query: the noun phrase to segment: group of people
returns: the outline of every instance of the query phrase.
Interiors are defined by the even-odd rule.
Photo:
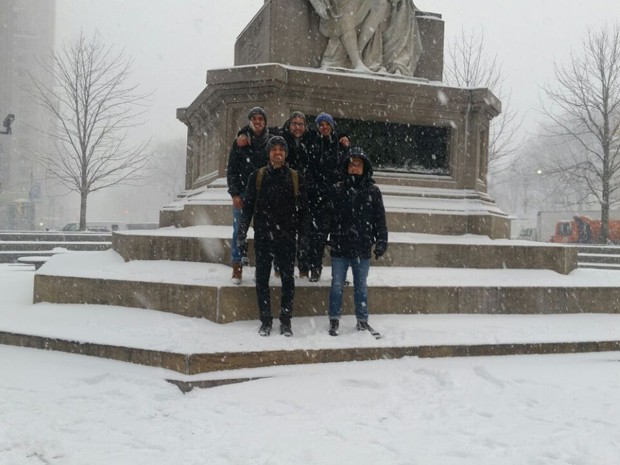
[[[373,248],[376,259],[387,251],[388,237],[385,214],[381,192],[372,179],[372,164],[361,147],[351,147],[347,136],[338,132],[332,115],[321,113],[316,117],[316,130],[308,127],[305,115],[297,111],[292,113],[283,127],[267,128],[267,115],[261,107],[254,107],[248,113],[248,124],[239,131],[229,155],[227,170],[228,191],[233,201],[232,282],[240,285],[243,275],[243,267],[247,262],[247,233],[252,221],[254,230],[256,292],[261,323],[259,334],[266,337],[271,333],[273,318],[271,308],[269,280],[273,266],[282,283],[281,289],[280,332],[286,336],[293,336],[291,323],[295,286],[294,268],[297,261],[300,278],[316,282],[321,278],[324,250],[329,243],[332,265],[332,279],[329,297],[330,335],[338,336],[343,293],[348,267],[352,269],[354,290],[355,312],[358,330],[369,330],[367,279]]]

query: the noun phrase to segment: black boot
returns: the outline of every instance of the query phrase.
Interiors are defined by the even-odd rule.
[[[312,282],[317,282],[320,280],[321,274],[321,268],[312,268],[311,271],[309,281]]]
[[[263,321],[259,330],[259,335],[264,337],[269,336],[272,328],[272,322],[270,321]]]
[[[331,319],[330,322],[329,336],[338,336],[339,332],[338,333],[339,327],[339,320],[335,319]]]
[[[288,320],[281,320],[280,331],[281,335],[288,337],[294,336],[293,335],[290,319]]]

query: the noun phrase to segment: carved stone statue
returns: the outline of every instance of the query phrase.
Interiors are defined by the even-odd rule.
[[[415,12],[416,8],[412,0],[309,0],[317,13],[321,17],[320,32],[329,39],[321,61],[321,68],[350,68],[362,72],[384,72],[412,77],[421,54],[422,48]]]

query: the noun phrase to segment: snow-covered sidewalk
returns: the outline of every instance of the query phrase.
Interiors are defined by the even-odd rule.
[[[507,465],[613,464],[620,455],[620,353],[561,355],[388,360],[247,369],[188,376],[162,369],[83,356],[0,345],[0,463],[15,465],[104,465],[235,464],[374,465],[378,464]],[[352,320],[346,319],[341,337],[329,338],[324,317],[294,319],[295,337],[258,337],[255,322],[242,322],[225,325],[153,311],[99,306],[31,304],[34,271],[24,266],[0,265],[0,329],[110,342],[132,342],[138,346],[194,351],[218,347],[230,350],[297,347],[354,346],[449,342],[540,341],[618,338],[620,321],[616,315],[513,316],[453,315],[372,316],[372,322],[387,335],[381,342],[352,330]],[[260,378],[254,381],[183,393],[165,380],[170,378],[191,381],[228,378]]]

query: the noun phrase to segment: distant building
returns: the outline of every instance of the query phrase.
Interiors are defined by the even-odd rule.
[[[50,222],[46,217],[53,216],[53,206],[46,195],[47,187],[43,170],[34,163],[30,154],[48,142],[40,130],[53,130],[54,122],[44,110],[36,104],[31,94],[31,85],[27,73],[38,75],[37,61],[47,56],[54,47],[56,1],[52,0],[0,0],[0,122],[11,112],[16,118],[12,126],[12,134],[0,136],[0,229],[8,230],[29,229],[41,229]]]

